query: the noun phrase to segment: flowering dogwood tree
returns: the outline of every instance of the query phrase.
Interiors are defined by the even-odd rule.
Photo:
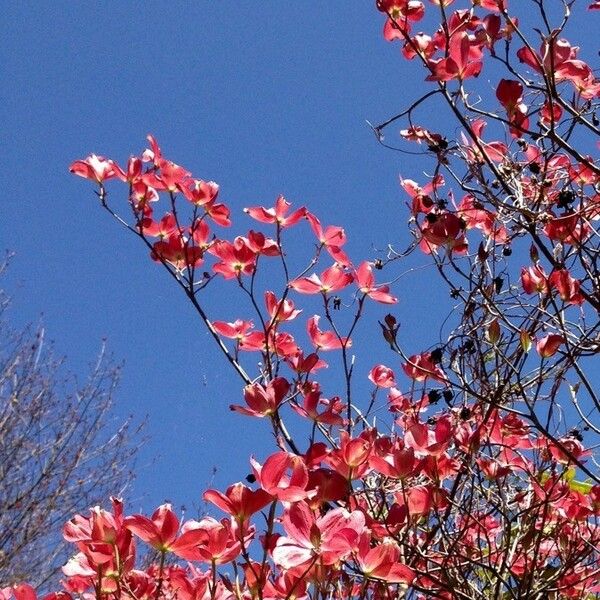
[[[323,224],[310,208],[290,205],[285,198],[245,209],[253,227],[236,236],[226,235],[233,219],[216,183],[198,178],[165,156],[151,135],[148,149],[123,164],[95,155],[73,162],[71,172],[95,182],[100,206],[130,231],[182,289],[245,389],[233,417],[262,419],[275,442],[272,453],[260,461],[252,459],[250,481],[203,494],[224,516],[181,522],[169,504],[161,506],[150,516],[125,514],[122,500],[114,498],[111,511],[97,508],[66,523],[64,534],[78,552],[64,568],[64,593],[89,598],[259,600],[348,598],[532,599],[597,597],[600,593],[600,476],[594,452],[600,438],[600,404],[592,362],[600,347],[600,290],[597,222],[600,217],[600,165],[593,155],[598,146],[600,81],[574,44],[568,28],[573,10],[600,10],[599,2],[524,0],[509,7],[506,0],[379,0],[385,38],[398,45],[413,77],[423,77],[424,93],[400,113],[372,129],[385,146],[391,124],[403,123],[397,149],[421,152],[429,173],[401,179],[413,242],[406,251],[390,246],[388,254],[357,260],[345,252],[346,234],[340,225]],[[386,313],[397,301],[389,284],[407,253],[424,252],[448,287],[453,306],[451,331],[444,343],[418,349],[402,337],[396,317]],[[355,376],[353,337],[379,304],[381,343],[389,348],[389,364],[372,364],[369,394]],[[205,297],[223,289],[247,302],[232,322],[207,313]],[[447,131],[433,130],[426,120],[432,105],[451,114]],[[326,365],[339,372],[336,394],[328,398],[319,375]],[[289,245],[290,228],[312,230],[314,243]],[[31,599],[34,591],[25,585],[3,591],[5,598]],[[135,559],[138,545],[154,550],[157,559],[145,567]],[[383,408],[392,413],[393,426],[383,429],[373,416]],[[108,180],[125,183],[125,192],[113,202]],[[315,314],[307,314],[311,296],[321,302]],[[476,78],[483,73],[494,83],[491,90]]]

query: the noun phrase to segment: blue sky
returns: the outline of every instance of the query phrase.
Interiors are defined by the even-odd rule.
[[[169,158],[191,169],[198,176],[221,184],[221,196],[246,229],[253,224],[240,211],[249,204],[271,206],[278,193],[310,208],[327,224],[344,225],[349,237],[349,251],[354,259],[372,258],[389,243],[407,246],[405,198],[398,185],[398,174],[417,179],[424,167],[417,158],[388,151],[377,144],[365,121],[379,122],[401,110],[422,90],[422,79],[381,36],[382,19],[370,2],[334,3],[284,3],[268,0],[261,2],[132,3],[10,3],[3,8],[6,27],[0,42],[4,79],[0,94],[5,113],[2,145],[0,246],[17,253],[4,283],[14,300],[13,323],[22,324],[41,320],[74,371],[83,374],[105,338],[116,359],[124,362],[123,380],[117,395],[117,414],[149,418],[150,441],[140,452],[137,483],[127,493],[133,507],[149,508],[166,499],[193,507],[208,484],[223,487],[246,476],[250,453],[262,459],[272,448],[263,423],[229,413],[228,404],[241,402],[239,383],[231,374],[180,291],[148,257],[138,241],[117,227],[97,206],[91,185],[68,174],[69,162],[93,152],[122,161],[145,148],[145,134],[153,132]],[[451,306],[430,268],[403,277],[396,288],[403,339],[409,350],[418,351],[439,339],[439,325]],[[364,377],[376,357],[398,370],[397,361],[372,332],[385,310],[372,306],[365,321],[363,357],[359,356],[357,374]],[[208,301],[213,318],[232,318],[243,313],[229,297]],[[427,264],[420,255],[413,264]],[[398,130],[390,129],[392,143]]]
[[[343,11],[329,3],[310,10],[283,8],[279,2],[237,3],[233,12],[214,2],[139,5],[130,2],[71,6],[65,3],[37,6],[35,11],[20,2],[7,7],[6,21],[13,24],[1,43],[7,83],[1,91],[8,114],[1,185],[5,218],[0,225],[0,245],[16,253],[5,285],[14,297],[13,321],[24,323],[41,319],[72,369],[83,375],[105,337],[116,359],[124,361],[123,379],[117,395],[117,412],[149,417],[150,442],[141,450],[138,481],[129,496],[146,508],[165,499],[192,507],[218,467],[213,483],[223,486],[245,477],[251,452],[262,458],[273,449],[264,423],[229,413],[228,405],[240,402],[240,383],[232,376],[184,298],[136,241],[118,228],[96,204],[91,185],[68,174],[70,161],[94,152],[122,161],[145,147],[145,134],[154,132],[168,157],[187,166],[198,176],[220,182],[222,198],[246,228],[253,224],[240,210],[247,205],[271,205],[279,193],[314,210],[324,222],[345,225],[353,258],[374,256],[370,247],[405,238],[403,200],[398,186],[399,156],[378,146],[364,120],[382,121],[418,90],[420,82],[409,80],[395,49],[381,39],[382,18],[369,3],[355,3]],[[420,314],[418,291],[429,287],[415,278],[398,291],[402,299],[399,310]],[[383,311],[372,306],[368,318],[372,327]],[[235,317],[235,306],[219,315],[214,318]],[[371,363],[359,364],[365,374]]]

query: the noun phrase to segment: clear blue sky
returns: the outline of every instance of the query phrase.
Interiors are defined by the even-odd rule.
[[[253,225],[240,211],[245,205],[270,205],[279,193],[314,210],[324,223],[344,225],[350,238],[349,251],[354,259],[376,256],[370,245],[407,244],[405,197],[398,186],[398,174],[417,179],[423,167],[416,159],[380,148],[364,121],[379,122],[396,113],[422,90],[422,73],[417,77],[381,35],[382,19],[370,2],[202,2],[191,3],[9,3],[3,7],[4,30],[0,41],[3,80],[0,93],[3,108],[0,245],[17,253],[4,284],[14,299],[13,320],[17,325],[42,319],[59,352],[67,355],[71,368],[82,375],[104,339],[125,368],[117,399],[118,414],[149,415],[150,442],[141,450],[138,481],[128,495],[134,505],[149,508],[165,499],[192,507],[218,467],[214,483],[221,487],[243,478],[248,471],[248,456],[254,452],[261,460],[271,448],[264,423],[229,413],[228,404],[241,401],[239,382],[231,375],[184,298],[133,237],[120,230],[96,204],[91,185],[68,174],[69,162],[93,152],[122,161],[145,147],[145,134],[154,132],[168,157],[190,168],[196,176],[220,182],[222,197],[245,227]],[[446,294],[437,301],[433,271],[426,269],[402,279],[396,290],[401,300],[397,308],[407,349],[417,351],[435,342],[449,305]],[[374,328],[361,334],[376,341],[365,347],[356,370],[363,377],[376,358],[399,369]],[[215,318],[234,318],[237,309],[227,301],[214,300],[208,309]],[[372,307],[366,320],[373,328],[385,310]]]

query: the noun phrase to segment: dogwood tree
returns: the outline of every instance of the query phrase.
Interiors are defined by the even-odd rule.
[[[358,259],[345,252],[346,234],[341,224],[322,223],[312,207],[293,206],[283,197],[246,209],[251,228],[230,236],[227,227],[238,224],[213,181],[202,179],[165,156],[152,135],[147,149],[124,164],[95,155],[74,162],[70,171],[94,182],[100,206],[132,233],[186,295],[245,390],[232,418],[261,418],[275,443],[271,455],[251,461],[253,476],[224,490],[208,489],[203,497],[224,515],[181,522],[169,504],[149,515],[125,515],[122,500],[113,499],[112,512],[97,508],[68,522],[63,533],[78,551],[64,569],[66,593],[101,598],[287,599],[364,598],[500,598],[504,599],[591,598],[599,595],[600,477],[594,452],[600,433],[594,358],[599,348],[598,234],[600,169],[597,159],[599,81],[569,27],[574,11],[597,11],[600,3],[527,1],[510,6],[505,0],[379,0],[384,38],[398,46],[412,76],[423,78],[423,96],[407,100],[399,113],[373,128],[379,143],[422,154],[426,170],[401,179],[411,242],[400,246],[392,239],[387,253]],[[394,312],[396,270],[412,251],[426,254],[447,287],[453,307],[447,337],[421,349],[404,339]],[[374,320],[390,355],[387,364],[372,364],[369,393],[354,372],[355,333]],[[225,289],[247,303],[233,321],[206,313],[205,297]],[[135,549],[140,542],[155,551],[158,559],[145,569],[137,565]],[[432,109],[448,111],[447,130],[434,129],[427,121]],[[327,364],[339,374],[336,390],[323,386],[320,371]],[[312,232],[312,243],[289,245],[291,227]],[[391,412],[391,425],[384,428],[375,416],[383,410]],[[113,201],[110,179],[126,187]],[[24,597],[33,591],[24,586],[4,594]],[[399,140],[387,132],[402,122]]]

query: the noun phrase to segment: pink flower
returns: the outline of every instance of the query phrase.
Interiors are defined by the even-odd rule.
[[[308,277],[303,277],[293,280],[289,285],[292,289],[305,294],[314,294],[321,293],[325,294],[342,289],[348,285],[353,281],[353,276],[337,264],[335,264],[323,271],[319,277],[315,274]]]
[[[270,238],[268,238],[260,232],[250,230],[247,237],[240,236],[240,238],[254,253],[258,255],[260,254],[266,256],[278,256],[280,253],[279,247],[276,241]]]
[[[343,430],[340,433],[339,448],[331,452],[326,458],[326,462],[334,469],[348,479],[357,479],[363,477],[371,468],[369,464],[369,459],[373,452],[374,446],[373,430],[365,430],[357,438],[351,438],[347,431]]]
[[[369,463],[372,468],[386,476],[398,479],[402,479],[413,473],[416,463],[414,450],[412,447],[404,448],[396,444],[390,452],[383,455],[373,454],[369,459]]]
[[[528,294],[538,293],[545,294],[548,292],[548,277],[544,270],[540,265],[537,264],[533,266],[521,269],[521,281],[524,291]]]
[[[365,519],[363,513],[359,511],[349,512],[342,508],[331,510],[323,516],[316,518],[314,513],[303,501],[293,505],[283,514],[282,523],[287,535],[279,538],[273,551],[273,560],[284,569],[290,569],[307,563],[313,560],[318,560],[321,565],[331,565],[347,557],[351,552],[365,528]]]
[[[437,419],[434,429],[430,429],[426,424],[420,422],[416,419],[408,423],[404,439],[407,446],[413,449],[420,455],[430,455],[439,456],[447,450],[453,438],[453,428],[450,420],[447,416]]]
[[[291,369],[298,373],[309,373],[323,368],[327,368],[328,365],[323,360],[319,358],[318,354],[313,352],[306,356],[301,352],[294,356],[290,356],[286,357],[286,360]]]
[[[473,77],[477,77],[479,75],[483,65],[481,60],[482,54],[481,49],[476,42],[471,40],[469,36],[465,31],[454,33],[450,39],[448,46],[448,54],[447,58],[435,60],[430,60],[428,63],[433,73],[427,77],[427,81],[448,81],[454,79],[462,80]]]
[[[11,589],[10,587],[6,588],[0,589],[0,594],[6,591],[6,599],[10,598],[9,592],[11,592],[15,600],[37,600],[37,596],[35,591],[33,587],[25,583],[24,583],[14,585]]]
[[[92,179],[100,183],[108,179],[114,178],[119,175],[119,170],[113,161],[91,153],[86,159],[74,161],[69,168],[70,172],[74,174],[85,178]]]
[[[565,338],[563,336],[556,334],[549,334],[539,340],[536,344],[536,349],[542,358],[548,358],[553,356],[558,350],[561,345],[565,342]]]
[[[356,556],[359,567],[364,574],[370,578],[382,580],[392,583],[405,583],[409,584],[415,579],[415,573],[407,566],[401,563],[401,559],[400,550],[396,544],[391,541],[372,547],[370,541],[371,536],[367,534],[362,534],[359,541]]]
[[[204,493],[203,498],[240,521],[244,521],[272,501],[272,497],[262,489],[253,491],[240,482],[227,488],[225,494],[215,490],[208,490]]]
[[[497,224],[496,214],[486,209],[480,204],[476,200],[472,195],[465,195],[457,208],[459,216],[464,220],[467,229],[476,228],[482,231],[487,236],[491,236],[497,243],[504,243],[507,239],[507,233],[505,228],[501,225]]]
[[[340,337],[333,331],[321,331],[318,326],[320,318],[318,315],[315,315],[307,321],[307,330],[312,342],[316,349],[325,351],[351,347],[351,340],[347,337]]]
[[[372,382],[377,386],[383,388],[390,388],[396,386],[394,372],[390,368],[383,365],[377,365],[372,368],[369,374],[368,379]]]
[[[218,240],[207,251],[221,260],[213,266],[213,270],[221,275],[226,279],[240,278],[242,274],[249,275],[253,273],[255,268],[257,255],[248,245],[246,240],[240,236],[234,239],[233,243],[225,240]]]
[[[430,212],[421,228],[422,239],[419,247],[427,254],[437,250],[438,247],[446,247],[451,253],[455,252],[461,254],[466,252],[468,245],[465,235],[465,223],[457,214],[446,211]]]
[[[219,192],[219,185],[212,181],[192,180],[190,185],[181,185],[180,189],[187,200],[197,206],[203,206],[214,203]]]
[[[242,546],[240,539],[240,526],[235,520],[226,518],[219,521],[210,517],[206,517],[199,521],[188,521],[182,528],[182,538],[186,536],[193,537],[197,542],[173,551],[184,560],[199,561],[217,565],[225,564],[234,560],[240,554]],[[246,530],[245,542],[249,541],[254,532],[253,527]]]
[[[252,458],[251,463],[254,474],[261,488],[269,494],[281,501],[296,502],[307,497],[308,493],[306,489],[309,481],[308,470],[302,457],[281,451],[270,456],[262,466]]]
[[[192,174],[183,167],[165,159],[160,159],[159,164],[159,169],[147,172],[142,177],[142,181],[148,185],[160,191],[167,191],[171,193],[177,193],[190,177]]]
[[[355,272],[355,281],[360,291],[371,299],[384,304],[392,304],[397,303],[398,299],[390,294],[389,293],[389,285],[376,285],[375,282],[371,264],[364,260]]]
[[[281,227],[285,228],[294,225],[305,216],[306,209],[303,207],[295,211],[288,216],[285,216],[291,205],[281,194],[277,199],[273,208],[255,207],[245,208],[244,211],[256,220],[266,223],[277,224]]]
[[[183,531],[178,536],[179,526],[179,521],[172,509],[170,504],[164,504],[157,508],[150,518],[138,514],[124,518],[124,523],[127,528],[144,541],[160,551],[170,551],[179,555],[187,549],[197,544],[204,537],[199,531]]]
[[[548,442],[548,449],[552,457],[556,460],[564,464],[571,463],[575,460],[582,461],[580,460],[591,454],[591,451],[585,449],[582,443],[572,437],[563,437],[558,440],[558,444]]]
[[[499,83],[496,90],[496,95],[498,99],[507,112],[508,119],[511,124],[511,132],[519,138],[522,134],[521,129],[527,129],[529,125],[529,120],[527,116],[527,106],[522,102],[523,86],[519,81],[514,80],[502,79]]]
[[[346,254],[341,248],[346,242],[346,235],[344,229],[338,226],[328,226],[324,229],[316,216],[306,210],[306,217],[314,233],[318,240],[338,265],[345,267],[350,266],[351,262]]]
[[[344,423],[344,419],[341,414],[345,407],[339,397],[334,397],[330,400],[320,398],[321,392],[317,390],[313,390],[304,395],[302,405],[291,404],[292,408],[299,414],[304,417],[319,423],[330,425],[340,425]],[[317,412],[319,408],[322,408],[321,412]]]
[[[141,233],[148,236],[159,237],[161,240],[167,238],[179,230],[175,217],[172,213],[167,212],[163,216],[160,221],[156,222],[151,217],[147,217],[142,220],[140,227]]]
[[[580,305],[584,302],[584,298],[580,291],[580,281],[573,278],[567,269],[560,269],[554,271],[549,278],[549,282],[553,288],[557,290],[562,300],[570,304]]]
[[[442,383],[447,383],[447,378],[446,376],[438,364],[433,362],[430,353],[423,353],[409,357],[408,361],[402,367],[406,375],[410,378],[416,381],[424,381],[429,378]]]
[[[445,185],[442,175],[436,175],[432,180],[422,187],[416,182],[410,179],[404,179],[400,178],[401,185],[412,200],[411,209],[412,214],[416,215],[420,213],[428,214],[436,204],[431,196],[437,192],[437,188]],[[427,131],[424,135],[422,128],[417,127],[416,129],[407,130],[400,134],[409,139],[414,139],[420,143],[423,137],[428,143],[432,143],[431,134]]]
[[[194,246],[178,231],[177,231],[164,240],[161,240],[154,243],[152,247],[151,258],[157,262],[168,262],[179,271],[189,267],[196,267],[203,263],[203,252],[201,248]]]
[[[589,233],[589,225],[585,222],[580,214],[575,213],[565,215],[553,218],[547,222],[543,230],[546,235],[553,241],[559,241],[565,244],[578,244],[584,241]]]
[[[287,380],[282,377],[277,377],[268,383],[265,389],[259,382],[245,387],[244,394],[244,398],[248,408],[237,405],[231,405],[229,409],[250,416],[263,417],[274,414],[290,389],[290,385]]]
[[[272,321],[275,322],[289,321],[294,319],[303,311],[300,309],[295,309],[292,301],[286,299],[278,300],[273,292],[269,291],[265,291],[265,302],[267,310]]]

